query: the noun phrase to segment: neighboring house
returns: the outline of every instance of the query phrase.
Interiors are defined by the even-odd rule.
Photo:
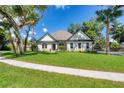
[[[37,43],[38,45],[38,50],[41,51],[58,51],[60,50],[60,46],[62,46],[66,49],[64,50],[71,51],[91,51],[92,49],[92,45],[93,41],[84,33],[81,31],[77,31],[76,33],[72,34],[66,31],[60,31],[56,32],[52,34],[47,33],[40,38]]]

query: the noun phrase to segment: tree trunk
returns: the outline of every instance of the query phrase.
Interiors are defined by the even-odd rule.
[[[109,50],[109,34],[110,30],[109,26],[109,22],[107,22],[106,27],[106,54],[108,54]]]
[[[14,53],[17,55],[17,52],[12,38],[10,30],[9,31],[9,35],[10,41],[12,45]]]
[[[26,36],[24,44],[24,51],[27,51],[27,43],[30,30],[30,27],[28,27],[28,31],[26,31]]]
[[[33,46],[36,45],[34,40],[35,30],[34,26],[32,28],[33,30],[32,35],[32,39],[33,41],[32,40]],[[32,51],[35,51],[34,47],[32,47]]]
[[[16,48],[17,46],[19,50],[18,53],[19,54],[23,54],[24,53],[23,49],[23,45],[21,39],[21,38],[18,33],[19,32],[14,31],[15,37],[16,35],[17,43],[16,41],[17,45]]]

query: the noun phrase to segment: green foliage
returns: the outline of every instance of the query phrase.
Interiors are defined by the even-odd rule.
[[[65,51],[65,46],[64,45],[60,45],[58,48],[61,50],[59,51]]]
[[[70,24],[70,26],[68,28],[68,32],[72,33],[72,34],[81,29],[81,25],[79,24]]]
[[[36,51],[37,49],[37,45],[33,43],[32,45],[31,43],[31,49],[32,51]]]
[[[99,50],[103,50],[103,49],[105,46],[105,40],[103,39],[101,40],[96,40],[95,42],[94,49]]]
[[[115,20],[119,17],[123,15],[123,12],[120,6],[111,6],[106,9],[96,11],[97,16],[97,20],[104,23],[105,24],[109,23]]]
[[[83,53],[95,54],[98,52],[96,51],[84,51]]]
[[[118,43],[121,43],[122,40],[124,40],[123,36],[124,38],[124,25],[123,25],[117,21],[114,21],[112,25],[110,34],[113,36],[111,37],[118,41]]]
[[[9,45],[5,45],[7,46],[4,46],[0,49],[3,51],[8,51],[12,50],[12,47]]]
[[[87,21],[89,22],[84,22],[83,25],[83,31],[93,40],[95,40],[97,33],[96,35],[96,30],[92,21]]]
[[[0,29],[0,44],[2,45],[7,39],[7,35],[4,30]]]
[[[120,45],[118,43],[114,42],[110,44],[110,49],[113,51],[118,51],[120,49]]]
[[[85,33],[93,40],[95,40],[96,36],[96,35],[95,31],[91,30],[87,30]]]
[[[4,19],[1,20],[4,21],[5,18],[6,20],[8,22],[5,22],[9,24],[7,25],[3,25],[5,31],[6,30],[10,30],[10,28],[13,28],[13,33],[15,36],[17,42],[14,43],[17,43],[18,46],[15,46],[19,48],[14,48],[14,45],[13,48],[16,54],[18,51],[18,54],[23,54],[23,52],[24,52],[22,47],[23,45],[21,36],[19,30],[28,25],[35,26],[35,25],[43,15],[43,13],[46,8],[46,6],[34,5],[25,6],[23,5],[11,5],[9,6],[0,6],[0,16],[2,16],[1,18],[5,17],[4,18]],[[16,22],[15,18],[18,18],[18,22]],[[27,27],[23,28],[25,29]],[[17,49],[19,50],[16,50]]]
[[[8,50],[7,44],[8,40],[8,37],[6,36],[8,36],[3,29],[0,29],[0,50],[6,50],[7,49]]]

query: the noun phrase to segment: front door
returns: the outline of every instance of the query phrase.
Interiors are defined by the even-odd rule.
[[[52,49],[55,50],[56,48],[56,44],[53,44]]]

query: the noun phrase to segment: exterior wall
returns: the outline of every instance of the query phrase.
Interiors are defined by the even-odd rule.
[[[92,42],[87,42],[89,41],[85,42],[87,41],[84,42],[79,41],[75,42],[67,42],[66,45],[66,50],[69,51],[92,51]],[[53,51],[52,48],[53,48],[53,44],[56,44],[56,49],[54,51],[58,50],[58,48],[59,44],[57,43],[45,43],[47,44],[47,48],[42,48],[42,44],[44,43],[40,43],[39,45],[38,43],[38,50],[41,51]],[[73,49],[70,48],[70,43],[73,43]],[[89,49],[86,48],[86,43],[89,43]],[[78,46],[78,43],[81,43],[81,47],[79,50]]]
[[[67,51],[92,51],[92,42],[87,42],[89,41],[85,42],[82,42],[78,41],[76,42],[67,42]],[[81,48],[79,50],[78,46],[78,43],[81,43]],[[70,48],[70,43],[73,43],[73,49]],[[89,43],[89,49],[86,48],[86,43]]]

